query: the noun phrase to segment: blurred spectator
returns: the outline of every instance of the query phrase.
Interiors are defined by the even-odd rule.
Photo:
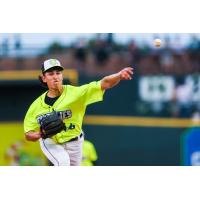
[[[185,80],[184,77],[179,77],[177,80],[172,101],[173,101],[175,106],[174,107],[173,116],[177,117],[181,117],[185,118],[187,117],[191,117],[192,111],[191,113],[192,99],[192,92],[191,87],[187,84],[185,84]]]
[[[84,71],[86,66],[87,52],[87,46],[86,42],[84,38],[80,38],[74,45],[74,47],[73,45],[74,51],[75,65],[77,69],[81,72],[83,72]]]
[[[107,36],[107,41],[108,45],[112,45],[113,43],[113,33],[108,33]]]
[[[93,48],[94,53],[97,63],[97,64],[99,67],[103,67],[103,65],[105,65],[107,60],[109,57],[109,46],[106,40],[101,38],[100,35],[99,35],[97,39],[95,41],[94,50]]]
[[[47,54],[55,53],[59,53],[63,51],[64,49],[63,45],[58,42],[53,42],[48,48],[47,52],[49,53]]]
[[[160,55],[161,63],[162,67],[161,71],[162,71],[167,74],[172,73],[174,64],[174,61],[173,52],[170,45],[170,40],[167,36],[164,41],[164,48],[161,50]]]
[[[2,52],[2,56],[7,57],[9,53],[9,40],[10,39],[6,38],[2,41],[2,46],[1,44],[2,48],[1,46]]]
[[[21,51],[22,50],[22,46],[20,34],[15,34],[14,37],[14,45],[16,60],[16,64],[15,69],[23,69],[23,64],[24,66],[23,61],[23,55]]]
[[[187,48],[188,48],[190,52],[194,52],[194,53],[199,51],[200,49],[200,41],[194,34],[191,39],[191,41]]]
[[[82,39],[79,39],[75,45],[76,52],[75,53],[75,58],[80,61],[83,62],[87,61],[86,60],[86,40],[85,42],[84,38],[80,38]]]
[[[84,140],[83,147],[82,163],[80,164],[83,166],[91,166],[96,165],[96,162],[98,158],[96,150],[93,144],[91,144],[93,143],[87,140]]]
[[[22,47],[21,39],[20,34],[15,34],[15,44],[14,44],[16,52],[17,51],[19,51]]]
[[[141,57],[140,56],[140,51],[134,40],[131,40],[128,44],[128,51],[130,55],[131,59],[131,64],[135,64],[139,62],[137,61],[139,61]]]

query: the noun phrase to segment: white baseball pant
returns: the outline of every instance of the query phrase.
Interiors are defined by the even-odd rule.
[[[55,141],[49,138],[45,139],[40,139],[40,146],[42,150],[45,155],[51,162],[54,166],[78,166],[81,164],[82,154],[82,146],[84,139],[84,137],[83,134],[81,138],[79,135],[78,140],[74,141],[67,142],[62,144],[59,144],[55,143]]]

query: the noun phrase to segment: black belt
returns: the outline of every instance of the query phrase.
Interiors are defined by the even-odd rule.
[[[72,140],[70,140],[66,142],[76,141],[83,136],[83,133],[80,134],[80,135],[76,137],[71,139]]]

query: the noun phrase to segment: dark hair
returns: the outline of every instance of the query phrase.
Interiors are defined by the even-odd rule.
[[[47,83],[43,82],[41,74],[40,76],[39,74],[38,78],[42,86],[42,87],[47,88],[48,88]],[[43,75],[44,75],[44,74],[43,73]]]

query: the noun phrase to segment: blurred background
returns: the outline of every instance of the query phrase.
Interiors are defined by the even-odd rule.
[[[45,33],[41,34],[21,33],[0,33],[0,86],[2,93],[0,100],[2,106],[0,114],[0,165],[51,165],[43,156],[38,143],[25,142],[23,130],[23,120],[29,105],[46,90],[41,87],[37,78],[40,72],[40,67],[44,60],[54,58],[60,60],[65,69],[64,75],[66,84],[81,85],[96,80],[100,80],[103,76],[117,72],[125,67],[133,66],[135,73],[132,81],[125,81],[105,93],[104,101],[88,107],[83,125],[86,139],[88,143],[84,145],[83,165],[118,166],[165,166],[200,165],[200,138],[199,133],[200,101],[200,34],[172,33],[140,33],[77,33],[71,34]],[[152,41],[156,38],[160,38],[162,42],[160,47],[155,47]]]

